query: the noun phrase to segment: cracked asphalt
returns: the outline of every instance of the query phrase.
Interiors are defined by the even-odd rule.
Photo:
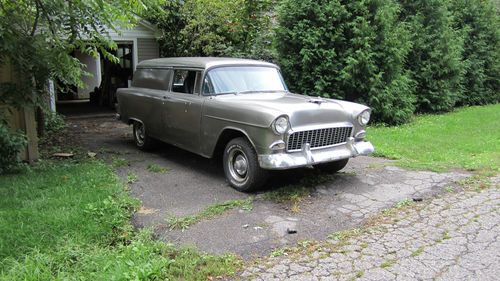
[[[281,256],[260,261],[258,265],[247,268],[240,277],[244,279],[257,280],[434,280],[497,280],[500,273],[500,242],[499,238],[500,228],[500,192],[497,178],[493,184],[497,186],[481,191],[463,191],[452,195],[448,194],[432,200],[419,208],[410,208],[393,216],[387,221],[351,237],[344,241],[330,240],[310,250],[304,249],[296,253]]]
[[[472,175],[464,171],[441,173],[405,170],[397,167],[390,160],[368,157],[352,158],[347,167],[328,181],[314,187],[310,195],[299,203],[300,212],[293,212],[289,205],[266,200],[266,191],[296,183],[304,178],[318,176],[314,171],[306,169],[275,173],[263,192],[252,194],[238,193],[225,182],[221,164],[165,144],[152,152],[141,152],[134,147],[130,127],[110,118],[90,119],[74,119],[69,122],[71,136],[89,151],[96,152],[97,156],[112,162],[117,159],[124,159],[127,165],[116,168],[118,175],[125,181],[128,175],[135,174],[138,180],[129,186],[131,194],[141,200],[142,207],[132,220],[137,227],[151,227],[159,239],[193,247],[211,253],[234,253],[244,258],[248,264],[254,259],[268,256],[279,248],[296,246],[299,241],[324,241],[333,233],[359,227],[375,215],[399,202],[414,201],[432,202],[425,208],[403,216],[397,224],[384,225],[384,231],[362,234],[342,251],[335,250],[335,246],[322,247],[295,260],[285,256],[263,260],[261,265],[247,268],[238,278],[260,280],[285,279],[306,280],[310,279],[347,280],[354,278],[377,280],[396,279],[400,280],[411,279],[488,279],[500,265],[497,253],[500,249],[498,239],[498,189],[492,189],[479,193],[462,191],[456,182]],[[171,216],[183,216],[195,214],[214,204],[236,199],[244,199],[254,197],[252,210],[234,209],[214,218],[201,221],[185,230],[170,230],[166,219]],[[165,173],[152,173],[146,168],[153,163],[169,170]],[[477,269],[468,269],[469,260]],[[335,241],[329,240],[328,245],[335,245]],[[449,193],[450,189],[459,194]]]

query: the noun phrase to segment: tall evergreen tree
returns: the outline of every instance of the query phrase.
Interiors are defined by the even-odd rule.
[[[365,103],[373,108],[374,117],[381,121],[392,124],[402,123],[410,118],[414,110],[413,82],[403,68],[406,56],[410,48],[409,35],[406,25],[398,22],[399,6],[393,0],[366,0],[358,1],[336,0],[283,0],[278,12],[279,26],[276,32],[276,42],[280,64],[291,89],[300,93],[348,100]]]
[[[417,110],[421,112],[438,112],[449,111],[455,106],[461,95],[461,79],[465,68],[461,63],[461,58],[463,47],[463,39],[461,33],[452,28],[452,18],[447,8],[447,1],[439,0],[400,0],[402,7],[401,19],[411,25],[413,46],[407,60],[406,66],[412,73],[412,77],[416,82]]]
[[[450,8],[454,16],[454,24],[455,28],[461,30],[464,35],[464,43],[463,62],[465,69],[463,84],[464,91],[459,101],[460,105],[478,105],[490,103],[495,103],[500,101],[500,16],[494,4],[489,0],[456,0],[450,2]]]

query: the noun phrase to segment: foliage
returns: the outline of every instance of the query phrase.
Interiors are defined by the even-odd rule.
[[[81,52],[95,57],[100,53],[108,59],[116,61],[116,58],[108,51],[116,48],[116,44],[110,40],[106,32],[106,27],[114,29],[119,26],[128,27],[135,21],[135,12],[139,12],[143,7],[141,0],[112,0],[108,1],[94,0],[22,0],[16,1],[0,0],[0,63],[4,64],[9,63],[16,74],[16,81],[0,84],[0,102],[15,106],[39,104],[42,95],[46,92],[46,83],[49,78],[59,81],[63,84],[82,86],[81,76],[85,73],[82,64],[71,54],[75,52]]]
[[[283,0],[278,10],[279,25],[276,31],[276,44],[278,59],[291,90],[303,94],[343,99],[367,104],[373,108],[374,120],[389,124],[399,124],[409,121],[414,112],[443,112],[452,110],[457,105],[466,105],[494,103],[500,99],[499,81],[500,77],[499,26],[500,18],[491,1],[476,0],[472,1],[411,0],[373,0],[353,1]]]
[[[266,33],[261,31],[268,30],[271,18],[268,12],[273,0],[259,0],[255,1],[245,0],[228,1],[222,0],[164,0],[161,6],[155,5],[149,8],[146,18],[157,25],[162,32],[162,36],[159,40],[162,56],[245,56],[257,58],[261,56],[269,57],[272,52],[256,52],[262,48],[269,50],[270,40],[266,40]]]
[[[150,231],[134,232],[129,222],[132,212],[137,206],[137,201],[130,198],[110,167],[98,161],[79,163],[70,163],[62,162],[47,162],[21,175],[13,175],[0,176],[0,220],[2,224],[0,231],[0,280],[188,280],[206,280],[213,277],[231,275],[239,267],[239,261],[232,255],[214,256],[203,254],[191,249],[177,248],[170,244],[154,240]]]
[[[56,133],[64,129],[66,126],[65,122],[62,115],[59,114],[54,112],[47,111],[45,114],[44,122],[45,130],[48,133]]]
[[[477,107],[461,108],[455,112],[443,115],[425,115],[417,117],[412,123],[396,127],[373,127],[368,129],[368,136],[376,148],[376,155],[397,159],[400,164],[406,167],[441,171],[446,169],[461,168],[472,170],[478,170],[482,169],[496,171],[500,170],[500,133],[497,122],[500,117],[500,104]]]
[[[399,7],[394,1],[373,0],[363,1],[346,1],[342,0],[326,1],[303,0],[297,1],[283,0],[278,12],[279,26],[276,32],[276,40],[280,63],[291,90],[305,94],[344,99],[368,104],[374,108],[374,117],[380,121],[393,124],[401,123],[410,119],[414,109],[414,86],[408,74],[403,68],[406,56],[410,50],[409,34],[407,25],[398,21]]]
[[[477,105],[500,102],[500,18],[498,12],[490,1],[478,0],[455,0],[450,2],[450,8],[454,16],[454,28],[461,30],[464,34],[464,49],[462,63],[465,68],[464,77],[462,83],[464,91],[458,103],[462,105]]]
[[[452,28],[452,17],[447,8],[447,1],[437,0],[399,0],[402,7],[401,19],[409,23],[411,27],[413,47],[408,55],[406,66],[412,73],[412,78],[416,81],[417,103],[417,112],[437,112],[450,111],[455,105],[461,94],[461,80],[464,68],[461,59],[463,44],[462,34]]]
[[[25,147],[26,143],[26,138],[22,133],[11,132],[7,126],[0,122],[0,174],[7,172],[18,166],[20,162],[19,155],[20,151]]]

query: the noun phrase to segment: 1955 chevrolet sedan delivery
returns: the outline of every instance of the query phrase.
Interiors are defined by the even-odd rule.
[[[155,140],[160,140],[208,158],[221,156],[226,177],[231,186],[240,191],[250,191],[260,187],[265,182],[270,170],[278,170],[302,167],[318,167],[333,172],[344,168],[349,158],[372,153],[374,149],[371,143],[365,140],[365,128],[370,118],[370,108],[359,104],[331,99],[292,94],[288,91],[277,65],[253,60],[225,58],[198,58],[165,58],[143,61],[138,65],[133,78],[132,87],[119,89],[117,93],[118,105],[118,118],[124,122],[133,125],[133,134],[137,148],[149,149]]]

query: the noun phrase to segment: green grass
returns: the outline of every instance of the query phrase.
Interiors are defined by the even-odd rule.
[[[392,259],[388,259],[381,263],[380,267],[382,268],[386,268],[390,267],[396,263],[396,260]]]
[[[168,172],[168,169],[160,166],[161,165],[155,164],[150,164],[147,166],[147,170],[150,172],[155,173],[161,173],[163,174]]]
[[[128,166],[130,165],[129,161],[123,158],[119,158],[113,157],[112,162],[113,167],[118,168]]]
[[[242,200],[231,200],[220,203],[214,204],[209,206],[197,214],[180,217],[172,216],[166,219],[170,229],[179,229],[184,230],[188,228],[192,225],[197,223],[203,220],[213,218],[217,216],[222,214],[227,211],[238,207],[244,210],[251,210],[253,206],[253,198],[249,197],[248,199]]]
[[[419,169],[427,169],[435,171],[442,171],[457,168],[472,170],[500,170],[500,131],[499,127],[500,113],[500,104],[462,108],[451,113],[440,115],[427,115],[417,116],[412,123],[396,127],[372,127],[368,129],[368,138],[374,144],[376,151],[375,155],[399,160],[399,164],[404,167]]]
[[[137,182],[138,178],[138,175],[132,172],[129,172],[127,175],[127,183],[131,184]]]
[[[424,248],[422,247],[420,247],[411,253],[411,257],[416,257],[422,254],[424,250]]]
[[[139,204],[130,198],[110,167],[96,160],[82,163],[58,161],[42,164],[21,174],[0,176],[0,280],[170,280],[174,279],[193,280],[205,280],[219,276],[231,276],[239,267],[241,262],[232,255],[217,256],[207,255],[188,248],[178,248],[163,242],[155,241],[147,230],[135,232],[129,222],[132,212]]]

